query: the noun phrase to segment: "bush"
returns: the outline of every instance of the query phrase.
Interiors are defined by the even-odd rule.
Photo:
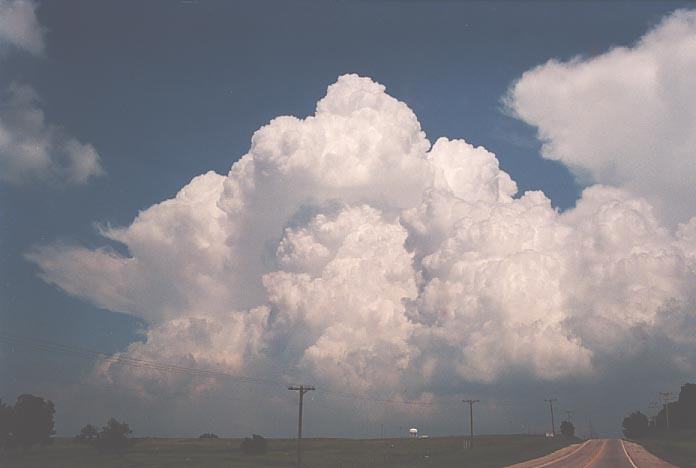
[[[218,437],[216,434],[212,433],[205,433],[201,435],[198,437],[201,439],[218,439]]]
[[[246,438],[242,441],[241,446],[241,450],[243,454],[250,455],[255,455],[262,454],[266,453],[267,447],[267,443],[266,439],[259,435],[253,433],[252,438]]]
[[[127,436],[132,432],[127,423],[121,423],[112,417],[107,422],[106,426],[103,427],[96,441],[97,448],[108,450],[118,450],[125,449],[128,445],[129,442]]]
[[[562,422],[560,427],[562,435],[569,437],[573,437],[575,434],[575,430],[574,426],[571,422],[566,420]]]
[[[79,443],[90,444],[95,443],[99,436],[99,433],[96,427],[90,424],[88,424],[82,428],[79,434],[75,437],[75,441]]]

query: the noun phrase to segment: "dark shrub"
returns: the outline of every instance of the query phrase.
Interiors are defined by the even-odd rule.
[[[575,429],[573,424],[569,421],[566,420],[561,423],[561,427],[560,427],[562,435],[569,437],[573,437],[575,433]]]
[[[201,435],[198,437],[201,439],[218,439],[218,437],[216,434],[212,433],[205,433]]]
[[[103,427],[96,440],[96,444],[100,449],[109,450],[118,450],[125,449],[128,445],[129,442],[127,437],[132,432],[128,424],[119,422],[112,417],[107,422],[106,426]]]
[[[79,434],[75,437],[75,441],[79,443],[90,444],[94,444],[98,438],[99,433],[96,427],[90,424],[88,424],[82,428]]]
[[[240,447],[242,452],[247,455],[256,455],[266,453],[267,447],[267,443],[266,439],[259,435],[253,433],[252,438],[245,438],[242,442]]]

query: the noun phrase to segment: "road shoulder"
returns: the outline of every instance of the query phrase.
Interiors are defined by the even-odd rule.
[[[560,461],[573,454],[586,445],[589,441],[570,445],[542,457],[507,466],[506,468],[527,468],[532,466],[537,467],[542,466]]]
[[[637,443],[623,440],[623,444],[627,454],[636,466],[643,468],[643,467],[658,468],[677,468],[677,467],[657,457],[651,453],[641,445]]]

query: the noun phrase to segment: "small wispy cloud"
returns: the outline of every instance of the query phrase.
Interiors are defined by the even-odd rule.
[[[98,153],[92,145],[78,141],[58,125],[46,122],[40,98],[35,89],[25,84],[14,83],[0,93],[0,181],[16,185],[31,183],[48,183],[62,185],[83,184],[91,178],[105,173]],[[42,55],[44,51],[44,32],[36,17],[37,3],[27,0],[0,0],[0,57],[15,48],[36,55]]]
[[[40,105],[40,99],[34,89],[26,85],[12,84],[2,95],[2,104],[0,108],[0,179],[8,183],[17,184],[36,182],[44,182],[60,184],[83,184],[93,177],[104,174],[98,153],[92,145],[81,142],[65,133],[60,127],[47,123]]]
[[[36,55],[43,53],[44,47],[44,31],[38,22],[35,11],[37,7],[35,2],[28,0],[0,0],[0,48],[3,45],[10,45],[24,50]]]

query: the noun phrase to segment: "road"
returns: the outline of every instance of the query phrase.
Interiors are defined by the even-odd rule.
[[[591,439],[583,443],[570,446],[543,457],[514,465],[510,468],[608,468],[661,468],[676,467],[659,459],[648,452],[640,445],[618,439]]]

